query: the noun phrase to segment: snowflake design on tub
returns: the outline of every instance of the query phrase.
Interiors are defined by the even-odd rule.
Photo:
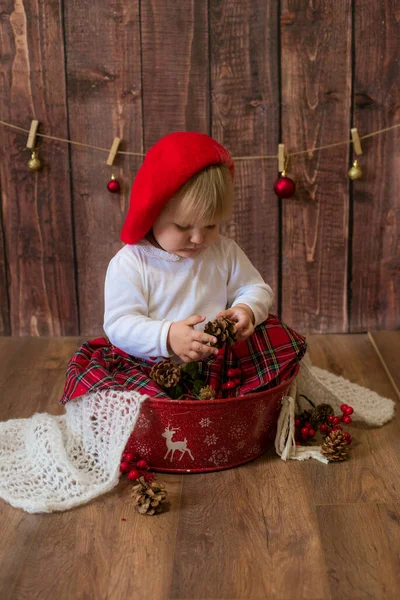
[[[229,432],[231,437],[234,438],[243,438],[247,432],[248,428],[248,424],[242,421],[231,427],[230,432]]]
[[[199,422],[199,423],[202,428],[209,427],[209,426],[212,422],[211,419],[207,418],[202,418]]]
[[[146,430],[149,428],[150,424],[150,419],[146,417],[146,416],[142,414],[138,418],[136,426],[137,428],[142,430]]]
[[[244,440],[242,440],[237,443],[236,448],[238,450],[242,450],[246,445],[246,441]]]
[[[208,460],[208,462],[212,462],[215,466],[219,466],[228,462],[229,457],[231,453],[229,450],[224,447],[219,448],[213,451],[211,456]]]
[[[140,443],[136,445],[136,450],[140,457],[141,458],[147,458],[150,456],[151,452],[150,448],[146,445],[142,443]]]
[[[208,446],[210,446],[215,445],[218,439],[218,437],[214,434],[210,434],[204,438],[204,443]]]
[[[260,444],[254,444],[250,450],[245,454],[245,457],[249,457],[260,453],[261,452],[261,448]]]

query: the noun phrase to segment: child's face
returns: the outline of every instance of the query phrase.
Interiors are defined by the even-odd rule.
[[[179,215],[179,198],[172,198],[165,207],[153,224],[152,231],[153,237],[160,247],[166,251],[177,255],[184,258],[194,258],[203,250],[210,246],[217,238],[219,233],[219,223],[187,223],[182,220]]]

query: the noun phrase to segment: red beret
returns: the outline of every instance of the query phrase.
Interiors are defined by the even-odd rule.
[[[164,207],[174,194],[196,173],[210,165],[225,164],[229,167],[232,177],[234,176],[234,164],[228,151],[216,141],[206,134],[194,132],[174,132],[163,137],[147,151],[144,161],[135,178],[130,195],[130,206],[121,233],[121,240],[128,244],[135,244],[146,235]]]

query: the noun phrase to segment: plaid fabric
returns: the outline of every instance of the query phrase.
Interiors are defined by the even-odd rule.
[[[305,354],[307,346],[305,338],[286,325],[276,315],[270,315],[267,320],[256,328],[254,333],[246,340],[220,350],[219,354],[200,362],[200,372],[206,385],[212,385],[218,392],[222,384],[228,380],[227,370],[231,368],[240,368],[242,372],[241,385],[234,390],[229,392],[229,396],[237,396],[265,390],[277,386],[290,376],[296,365]],[[170,399],[163,390],[148,377],[154,361],[147,360],[131,356],[114,346],[105,338],[97,338],[82,345],[68,363],[66,381],[63,395],[60,401],[63,404],[88,392],[103,389],[135,390],[155,398]]]

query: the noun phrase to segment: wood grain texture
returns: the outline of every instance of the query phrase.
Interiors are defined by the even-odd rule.
[[[227,471],[185,478],[183,492],[170,597],[175,599],[258,598],[279,599],[286,598],[330,598],[323,552],[319,537],[315,510],[310,493],[309,479],[306,471],[301,472],[296,464],[284,464],[272,451],[255,462]]]
[[[295,157],[291,160],[287,174],[298,182],[295,196],[282,202],[282,316],[285,321],[306,331],[321,332],[346,332],[348,328],[347,315],[347,288],[349,187],[347,175],[348,165],[348,147],[344,146],[315,153],[311,152]],[[349,137],[351,96],[351,0],[341,0],[338,4],[327,1],[306,4],[300,0],[286,0],[282,2],[281,25],[282,116],[283,140],[290,152],[345,140]]]
[[[397,329],[400,325],[400,200],[398,192],[400,175],[397,166],[400,155],[399,142],[400,138],[398,129],[363,141],[363,155],[358,159],[365,176],[354,184],[354,210],[352,248],[352,295],[350,315],[350,331]],[[363,0],[356,3],[355,22],[354,124],[361,134],[387,127],[399,121],[400,75],[399,61],[400,49],[400,3],[396,0],[374,3]]]
[[[4,234],[2,210],[2,204],[0,200],[0,336],[8,336],[11,334],[10,315],[9,304],[8,285],[7,262],[5,251]],[[1,178],[0,180],[0,199],[1,197]]]
[[[53,336],[77,333],[78,325],[76,301],[69,179],[68,174],[68,146],[55,142],[43,143],[39,154],[44,168],[39,172],[30,172],[27,166],[30,152],[24,149],[28,136],[2,126],[0,133],[1,146],[7,148],[8,161],[0,161],[3,225],[9,273],[8,283],[9,291],[11,330],[13,335]],[[57,0],[46,3],[12,2],[3,2],[1,24],[2,58],[0,65],[2,118],[29,129],[31,118],[38,118],[41,130],[59,137],[68,137],[66,122],[66,99],[64,69],[64,53],[60,4]]]
[[[369,337],[374,345],[384,367],[386,369],[399,400],[400,400],[400,332],[391,332],[380,331],[378,332],[370,332]]]
[[[162,136],[174,131],[196,131],[209,133],[209,75],[208,52],[208,26],[207,3],[191,0],[184,3],[167,3],[162,0],[150,0],[141,5],[142,60],[143,76],[143,112],[148,116],[144,121],[144,146],[146,150]]]
[[[365,599],[394,600],[398,597],[400,564],[398,560],[398,543],[399,539],[398,505],[390,509],[385,505],[348,504],[344,506],[317,506],[318,519],[326,560],[326,565],[331,585],[332,600]],[[392,536],[397,542],[397,546],[392,547],[389,540]],[[393,519],[387,515],[395,515]]]
[[[303,463],[281,461],[272,450],[252,463],[222,472],[187,476],[158,474],[159,480],[165,482],[171,499],[170,511],[156,517],[143,517],[134,512],[129,493],[130,485],[125,479],[111,492],[76,510],[45,515],[28,515],[0,501],[0,596],[6,600],[24,598],[58,599],[81,598],[149,598],[159,600],[235,598],[301,600],[305,598],[348,600],[370,598],[396,599],[399,588],[400,531],[399,492],[399,419],[398,415],[393,422],[379,429],[350,428],[356,443],[348,463],[324,465],[311,460]],[[27,417],[40,410],[58,414],[64,409],[57,402],[63,386],[66,362],[82,338],[25,339],[1,338],[0,343],[0,419]],[[336,336],[309,336],[310,353],[315,364],[390,396],[393,390],[376,351],[366,335]]]
[[[99,0],[93,11],[90,4],[73,1],[64,3],[64,26],[65,30],[68,94],[68,120],[71,139],[110,149],[115,136],[123,140],[119,149],[126,150],[125,140],[129,140],[129,151],[142,152],[142,121],[139,10],[138,0],[127,3]],[[77,277],[79,289],[80,333],[87,336],[102,334],[104,283],[105,275],[109,260],[122,246],[119,235],[128,205],[131,183],[142,162],[142,157],[117,157],[114,168],[106,165],[107,153],[72,147],[72,167],[74,210],[74,221],[77,255]],[[112,173],[116,175],[122,187],[121,194],[111,194],[106,187]]]
[[[342,465],[336,464],[331,465],[328,471],[315,461],[308,465],[304,466],[311,475],[313,483],[313,493],[316,504],[382,503],[387,502],[399,502],[400,495],[400,415],[398,410],[394,420],[383,427],[370,429],[360,426],[352,425],[355,440],[352,446],[352,459]],[[310,335],[310,354],[314,363],[351,381],[375,391],[384,397],[395,399],[395,393],[389,380],[374,349],[366,335],[356,335],[348,336],[333,335],[321,337]]]
[[[279,101],[278,64],[276,57],[278,43],[277,12],[275,3],[262,0],[247,2],[239,0],[212,0],[209,4],[210,38],[211,106],[211,134],[230,150],[232,156],[255,156],[276,153],[279,140]],[[275,300],[272,310],[277,311],[279,296],[278,284],[279,230],[278,200],[272,190],[274,180],[276,176],[277,166],[273,161],[247,160],[235,162],[235,181],[236,205],[232,220],[224,227],[223,232],[234,239],[240,245],[275,292]]]

